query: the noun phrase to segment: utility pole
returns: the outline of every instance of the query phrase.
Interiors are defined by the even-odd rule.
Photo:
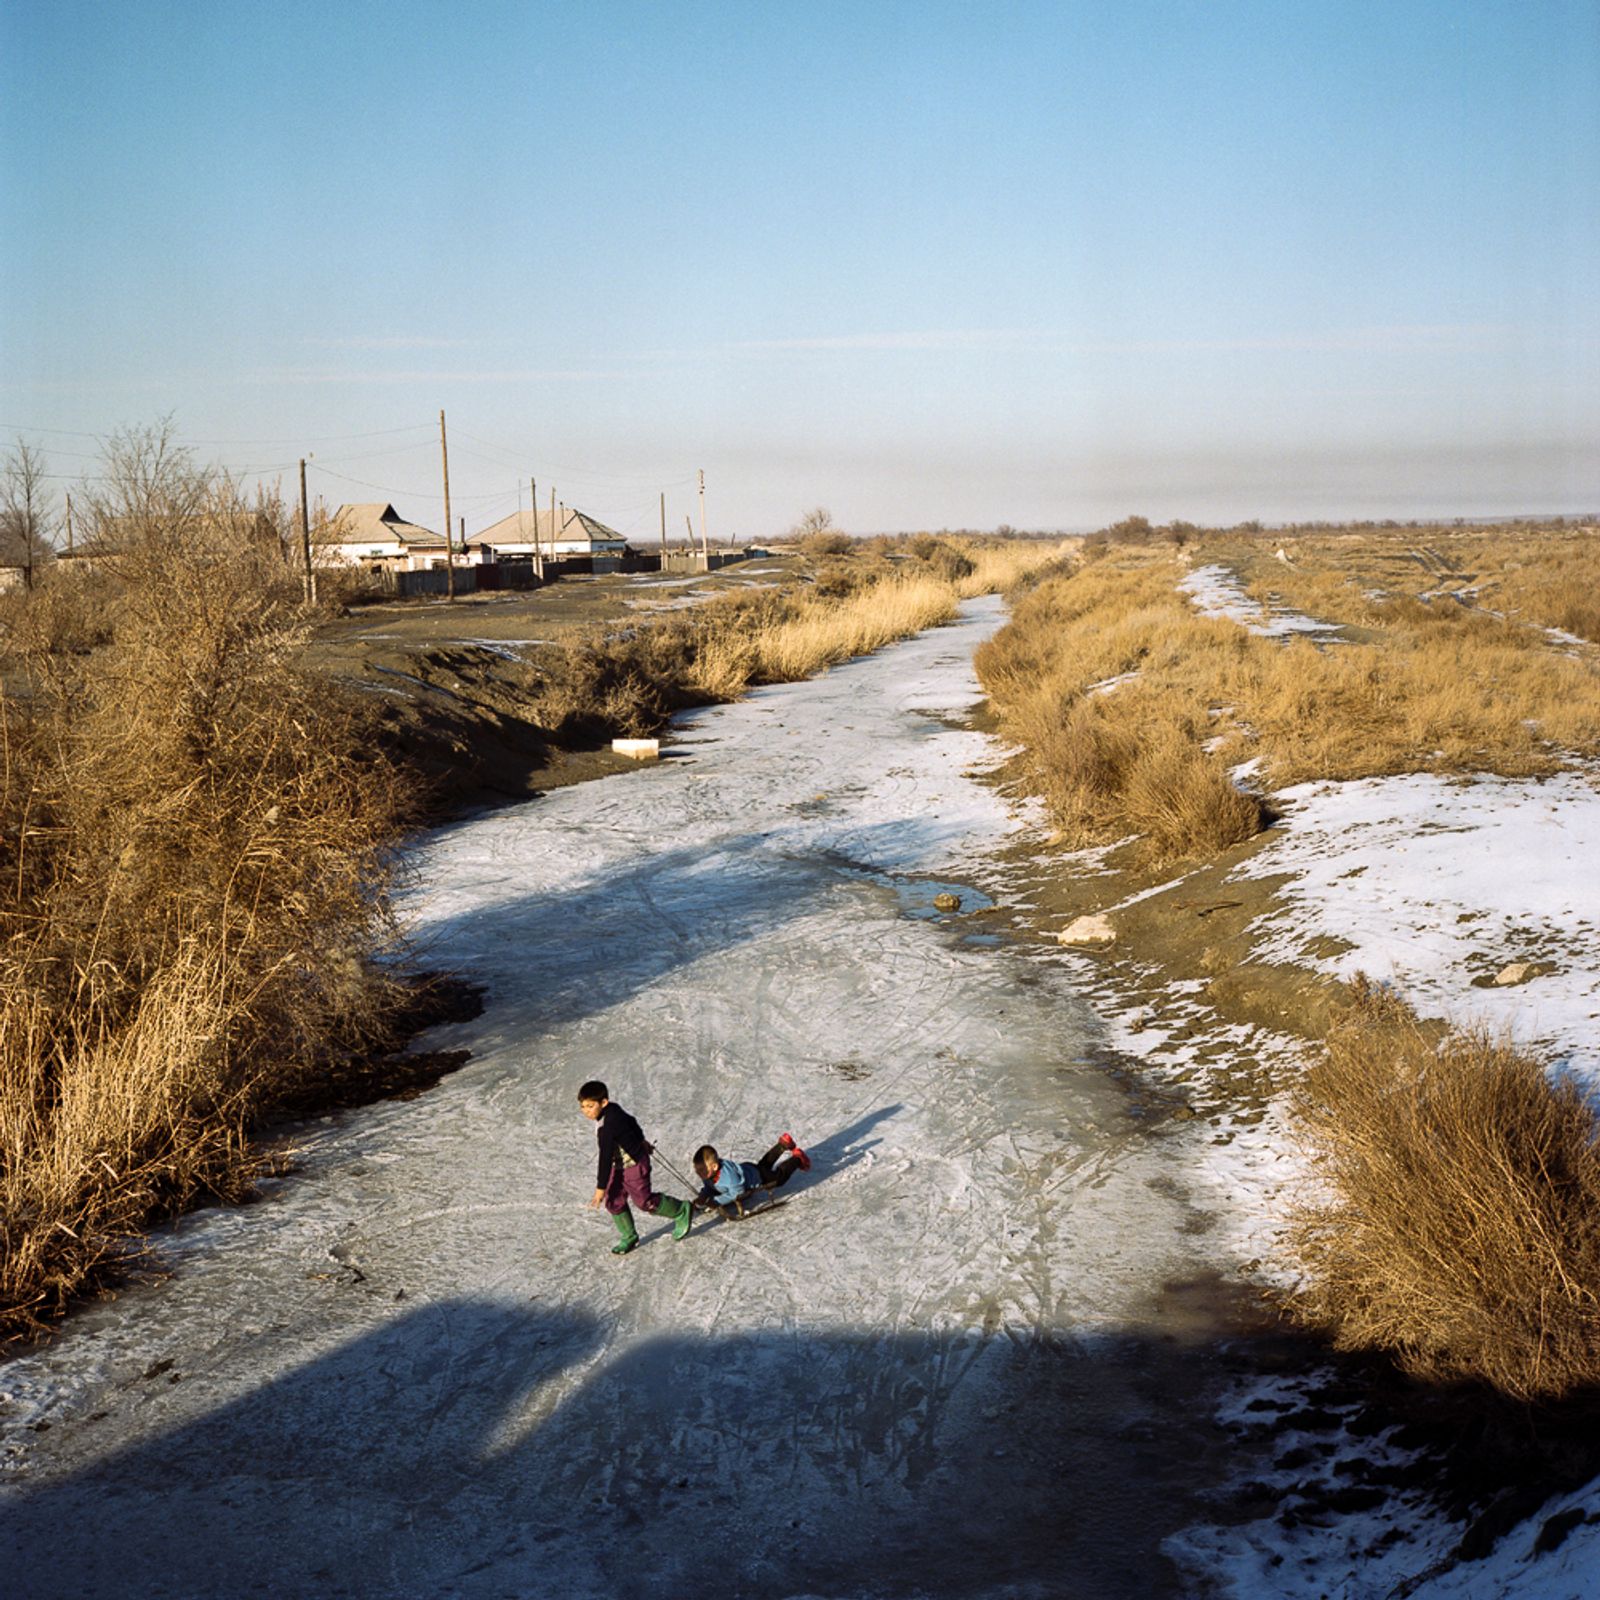
[[[303,564],[303,590],[307,604],[314,604],[316,599],[315,579],[312,565],[310,541],[305,458],[300,458],[299,463],[300,504],[299,509]]]
[[[530,508],[532,520],[534,553],[538,554],[537,519],[537,503],[536,480],[530,475]]]
[[[66,519],[67,551],[69,555],[73,553],[73,517],[72,496],[70,491],[65,495],[66,505]]]
[[[553,562],[556,558],[556,508],[557,504],[555,488],[552,484],[550,492],[550,555]]]
[[[667,555],[667,541],[665,499],[664,491],[660,493],[660,530],[663,562],[664,566]]]
[[[445,412],[441,407],[440,414],[441,448],[443,477],[444,511],[444,526],[447,562],[447,599],[453,602],[455,595],[455,583],[451,529],[451,517]]]
[[[698,473],[698,487],[700,512],[702,552],[707,564],[707,571],[710,572],[709,547],[707,539],[705,505],[705,475],[702,468]]]

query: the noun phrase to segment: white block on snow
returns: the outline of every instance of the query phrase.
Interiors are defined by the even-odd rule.
[[[654,760],[659,758],[659,739],[641,739],[617,738],[612,741],[612,751],[639,760]]]

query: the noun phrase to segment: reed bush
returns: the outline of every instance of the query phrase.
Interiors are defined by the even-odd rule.
[[[1574,1083],[1552,1079],[1533,1056],[1477,1031],[1437,1040],[1396,997],[1360,983],[1353,1006],[1298,1091],[1294,1114],[1319,1187],[1297,1210],[1287,1241],[1305,1282],[1287,1303],[1301,1320],[1329,1329],[1341,1348],[1382,1350],[1425,1379],[1479,1380],[1521,1400],[1558,1396],[1600,1382],[1600,1147],[1593,1108]]]
[[[383,1034],[392,985],[376,958],[389,933],[384,884],[402,804],[394,773],[377,755],[370,714],[296,666],[304,634],[296,582],[275,545],[272,507],[241,506],[229,488],[171,451],[130,461],[149,440],[135,438],[109,466],[129,472],[128,493],[102,514],[114,607],[96,622],[74,614],[105,597],[72,574],[56,574],[0,642],[0,1045],[0,1333],[37,1327],[158,1212],[205,1192],[235,1193],[248,1174],[247,1128],[276,1095],[325,1069],[333,1054]]]
[[[956,598],[951,586],[933,579],[891,578],[830,605],[810,604],[793,615],[758,628],[749,634],[759,682],[792,681],[948,620],[956,610]]]
[[[1143,833],[1147,855],[1196,854],[1245,836],[1253,801],[1236,806],[1225,791],[1223,761],[1257,757],[1257,782],[1273,788],[1318,778],[1349,779],[1410,771],[1486,771],[1514,777],[1553,772],[1577,753],[1600,750],[1600,700],[1591,659],[1553,649],[1540,629],[1446,599],[1374,594],[1348,573],[1273,572],[1251,591],[1260,603],[1318,597],[1359,632],[1336,642],[1266,637],[1228,619],[1200,617],[1173,585],[1178,571],[1164,548],[1122,545],[1069,576],[1053,576],[1016,600],[1011,621],[976,653],[978,674],[1007,731],[1026,747],[1025,763],[1065,837],[1081,843]],[[1085,732],[1109,716],[1127,736],[1150,743],[1149,771],[1170,770],[1185,740],[1205,757],[1163,804],[1149,784],[1129,786],[1129,762],[1102,759],[1115,741],[1104,730]],[[1160,826],[1191,793],[1208,796],[1186,826]],[[1110,690],[1105,706],[1084,720],[1075,705]],[[1095,772],[1105,791],[1093,799],[1084,787]]]

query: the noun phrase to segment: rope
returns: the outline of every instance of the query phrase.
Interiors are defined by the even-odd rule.
[[[660,1163],[676,1181],[688,1189],[690,1201],[698,1194],[702,1185],[692,1182],[667,1158],[656,1147],[652,1152],[652,1160]]]

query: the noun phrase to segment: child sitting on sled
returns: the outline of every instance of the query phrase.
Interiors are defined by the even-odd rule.
[[[797,1145],[789,1132],[783,1132],[773,1146],[755,1163],[723,1160],[713,1145],[703,1145],[693,1156],[694,1171],[703,1181],[702,1191],[692,1203],[702,1209],[717,1208],[726,1219],[735,1220],[745,1215],[744,1199],[760,1192],[769,1194],[784,1184],[798,1171],[810,1169],[810,1158]]]

